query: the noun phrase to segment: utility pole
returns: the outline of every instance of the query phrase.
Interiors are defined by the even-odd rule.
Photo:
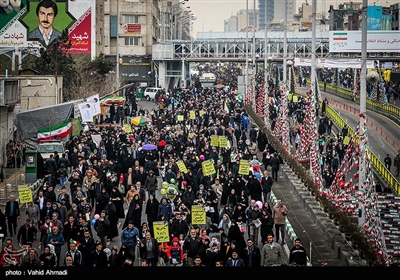
[[[358,222],[359,226],[363,226],[365,223],[365,201],[366,187],[365,183],[366,179],[366,148],[365,144],[363,140],[366,136],[366,128],[365,124],[366,118],[366,96],[367,86],[366,82],[367,62],[367,12],[368,0],[363,0],[362,5],[362,14],[361,55],[360,87],[360,101],[359,136],[360,141],[359,142],[359,182],[358,180],[359,188],[364,196],[361,200],[359,204],[360,207],[359,212]]]
[[[248,89],[248,50],[248,33],[249,19],[248,0],[246,0],[246,52],[245,57],[246,61],[245,64],[245,73],[244,77],[245,81],[244,80],[245,87],[245,91],[244,95],[245,97],[245,101],[249,102]]]
[[[116,73],[115,86],[117,91],[120,87],[120,83],[119,79],[120,75],[120,70],[119,51],[119,29],[120,25],[119,10],[119,0],[117,0],[116,4],[117,4],[117,25],[116,44]]]

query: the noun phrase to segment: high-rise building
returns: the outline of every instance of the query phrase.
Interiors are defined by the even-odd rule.
[[[265,30],[265,16],[267,19],[267,23],[272,21],[275,19],[284,19],[284,14],[286,10],[287,12],[287,18],[292,19],[295,13],[296,5],[296,0],[287,0],[287,10],[286,9],[284,0],[258,0],[258,4],[259,14],[258,22],[259,30]],[[267,13],[265,13],[265,5],[267,5]]]

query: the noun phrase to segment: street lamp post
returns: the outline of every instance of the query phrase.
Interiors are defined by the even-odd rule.
[[[172,24],[173,26],[171,15],[172,14],[174,9],[182,4],[189,1],[190,0],[183,0],[175,4],[168,7],[165,6],[164,2],[171,2],[171,0],[166,0],[168,1],[163,0],[162,7],[162,13],[161,17],[162,21],[162,40],[161,40],[163,43],[166,39],[166,23],[167,21],[166,16],[168,12],[170,13],[169,18],[169,29],[170,37],[169,39],[173,40],[173,31]]]
[[[120,21],[119,12],[119,0],[117,0],[116,4],[117,6],[117,25],[116,44],[116,75],[115,84],[116,90],[118,90],[120,86],[119,75],[120,77],[120,70],[119,51],[119,19]]]
[[[368,3],[368,0],[363,0],[362,5],[362,24],[361,57],[360,86],[360,108],[359,131],[359,169],[359,188],[364,196],[365,192],[366,166],[365,158],[366,154],[366,148],[363,141],[360,141],[365,138],[366,134],[365,120],[366,112],[366,89],[367,91],[366,82],[366,74],[367,68],[366,64],[367,60],[367,24],[366,11]],[[363,226],[365,222],[365,196],[362,200],[359,204],[360,208],[359,209],[358,222],[359,226]]]
[[[290,84],[291,68],[293,65],[293,61],[289,59],[290,60],[286,60],[286,63],[285,68],[289,70],[289,81],[285,79],[285,83],[283,95],[281,99],[282,104],[280,109],[282,110],[281,115],[283,121],[282,126],[282,143],[286,150],[289,155],[291,150],[290,143],[290,138],[288,108],[288,96],[290,88]]]
[[[267,59],[268,65],[268,70],[266,64],[265,66],[265,73],[264,96],[264,117],[267,128],[270,128],[269,111],[269,86],[268,88],[269,83],[270,67],[272,61],[272,57],[270,56],[269,55]]]
[[[247,102],[249,101],[248,86],[248,47],[248,31],[249,21],[248,4],[248,0],[246,0],[246,49],[245,58],[246,62],[245,63],[245,77],[244,75],[245,81],[244,80],[245,87],[245,91],[244,95],[245,97],[245,101]]]

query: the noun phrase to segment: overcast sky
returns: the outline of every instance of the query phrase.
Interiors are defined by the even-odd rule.
[[[222,32],[224,28],[224,20],[229,19],[230,16],[235,15],[241,9],[246,9],[246,2],[248,1],[248,10],[253,9],[253,3],[256,2],[256,8],[258,8],[258,0],[190,0],[184,6],[189,6],[191,11],[197,16],[197,20],[194,20],[192,37],[197,37],[197,32],[218,31]],[[327,12],[329,9],[329,5],[333,5],[336,9],[339,3],[350,2],[345,0],[317,0],[317,12],[323,11]],[[394,3],[400,2],[400,0],[377,0],[368,0],[368,4],[371,5],[376,1],[376,5],[387,6]],[[307,1],[303,0],[296,0],[296,12],[301,5]],[[308,0],[308,4],[312,5],[312,0]],[[363,2],[361,0],[353,2]],[[285,0],[278,0],[283,1]]]

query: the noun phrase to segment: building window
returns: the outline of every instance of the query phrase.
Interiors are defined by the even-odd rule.
[[[139,23],[139,16],[137,15],[124,15],[125,23]]]
[[[125,45],[130,46],[137,46],[139,45],[140,37],[125,37]]]
[[[110,16],[110,37],[112,38],[116,38],[117,36],[118,29],[118,25],[117,16]]]

